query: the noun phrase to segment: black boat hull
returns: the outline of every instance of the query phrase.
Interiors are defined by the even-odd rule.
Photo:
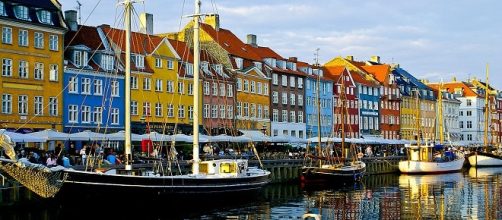
[[[365,166],[359,169],[347,170],[330,169],[315,167],[303,167],[302,170],[302,174],[301,178],[302,182],[307,183],[323,182],[342,183],[340,184],[359,182],[361,181],[366,171]]]

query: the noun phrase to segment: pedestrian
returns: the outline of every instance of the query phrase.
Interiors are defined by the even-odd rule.
[[[86,165],[87,153],[87,145],[84,145],[82,149],[80,150],[80,154],[82,161],[82,165]]]

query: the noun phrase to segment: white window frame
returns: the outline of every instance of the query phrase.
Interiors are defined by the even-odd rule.
[[[2,43],[5,44],[12,44],[12,28],[10,27],[2,27]]]
[[[94,79],[94,83],[93,81],[94,87],[94,95],[102,95],[103,93],[103,81],[100,79]]]
[[[29,64],[28,62],[24,60],[20,60],[19,62],[18,69],[19,78],[23,78],[25,79],[29,78]]]
[[[59,36],[55,35],[49,35],[49,49],[52,51],[58,51],[59,49]]]
[[[120,112],[119,108],[112,108],[111,111],[111,124],[114,125],[118,125],[120,121]]]
[[[18,34],[18,45],[22,47],[28,47],[29,45],[29,37],[28,30],[23,29],[19,29]]]
[[[12,114],[12,95],[10,94],[2,94],[2,113],[5,114]]]

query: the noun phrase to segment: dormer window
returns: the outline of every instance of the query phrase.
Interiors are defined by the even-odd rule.
[[[255,67],[256,67],[261,70],[262,70],[262,63],[260,62],[254,62]]]
[[[46,10],[40,10],[38,11],[37,12],[37,16],[40,22],[46,24],[53,24],[51,14],[52,13]]]
[[[214,67],[217,73],[221,75],[223,72],[223,66],[220,64],[216,64]]]
[[[208,72],[208,62],[205,62],[205,61],[201,63],[201,68],[204,72]]]
[[[134,56],[133,59],[136,66],[136,68],[144,68],[144,56],[142,55],[132,55]]]
[[[6,13],[5,6],[4,2],[0,1],[0,16],[6,16]]]
[[[243,59],[241,58],[237,58],[236,56],[235,61],[237,69],[242,69],[243,67]]]
[[[14,7],[14,10],[16,18],[24,20],[30,20],[28,14],[28,7],[20,5]]]
[[[83,67],[87,66],[87,52],[83,51],[74,51],[74,62],[77,67]]]
[[[193,74],[193,64],[189,63],[186,63],[185,68],[186,74],[192,76]]]
[[[101,68],[102,68],[107,71],[115,69],[114,68],[114,57],[109,55],[102,55],[101,58]]]

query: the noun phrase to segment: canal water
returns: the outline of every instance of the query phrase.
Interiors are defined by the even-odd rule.
[[[318,186],[305,186],[295,183],[267,186],[263,191],[253,195],[225,199],[215,198],[219,202],[203,201],[186,204],[175,201],[162,201],[140,200],[136,198],[126,198],[89,197],[77,194],[72,202],[62,202],[58,200],[40,200],[22,188],[14,188],[9,191],[2,191],[0,219],[50,219],[105,218],[109,219],[130,218],[139,215],[139,219],[300,219],[307,213],[318,215],[323,219],[502,219],[502,168],[471,168],[459,173],[432,175],[383,175],[367,176],[362,184],[330,187]]]

